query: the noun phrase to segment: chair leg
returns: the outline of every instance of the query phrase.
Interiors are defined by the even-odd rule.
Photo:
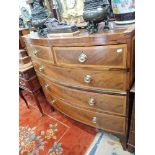
[[[26,104],[27,108],[29,108],[29,106],[25,98],[22,93],[22,89],[19,89],[19,94],[22,99],[23,99]]]

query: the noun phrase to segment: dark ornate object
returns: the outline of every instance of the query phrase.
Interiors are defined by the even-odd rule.
[[[33,4],[32,13],[32,24],[38,31],[39,35],[44,36],[45,36],[49,33],[69,33],[77,31],[79,29],[74,25],[70,25],[63,23],[59,22],[58,20],[54,18],[50,18],[50,15],[41,4],[39,1],[40,0],[35,0]]]
[[[32,3],[31,18],[31,22],[33,26],[37,29],[39,34],[44,36],[45,35],[47,34],[47,29],[45,25],[44,24],[46,21],[50,16],[49,12],[45,9],[39,0],[34,0],[33,5]]]
[[[103,22],[101,21],[105,21],[104,31],[105,30],[109,30],[108,21],[108,16],[110,13],[110,5],[108,1],[106,0],[85,0],[84,5],[84,11],[83,16],[84,20],[88,22],[87,29],[89,33],[94,33],[98,31],[98,23]]]
[[[73,25],[67,25],[69,24],[59,22],[57,19],[53,18],[49,18],[45,23],[46,26],[49,33],[70,33],[74,32],[78,30],[77,26]]]
[[[19,27],[21,28],[25,28],[24,22],[21,16],[19,18]]]

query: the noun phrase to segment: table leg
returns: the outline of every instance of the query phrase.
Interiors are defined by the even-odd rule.
[[[41,112],[42,116],[44,115],[42,108],[38,100],[38,96],[36,92],[31,93],[33,94],[33,99],[34,97],[35,103],[36,103],[38,107],[40,112]]]
[[[126,137],[121,137],[120,140],[121,143],[124,151],[125,150],[127,149],[127,141]]]
[[[29,108],[29,106],[25,98],[22,93],[22,89],[19,89],[19,94],[21,98],[25,101],[27,108]]]
[[[54,112],[55,110],[50,104],[51,108],[51,112]]]

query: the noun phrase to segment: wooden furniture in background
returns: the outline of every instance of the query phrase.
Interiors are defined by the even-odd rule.
[[[133,102],[132,110],[131,114],[131,118],[129,132],[129,136],[127,146],[128,144],[128,149],[130,152],[134,152],[135,150],[135,84],[134,84],[130,91],[132,99],[131,98],[131,102]]]
[[[21,36],[29,34],[29,29],[27,28],[19,28],[19,49],[24,49],[25,47],[25,45],[21,37]]]
[[[42,115],[43,115],[43,112],[37,97],[37,94],[40,92],[41,86],[39,82],[34,69],[31,60],[31,58],[29,57],[25,48],[25,44],[22,39],[21,36],[28,34],[29,34],[29,30],[25,28],[19,30],[20,39],[19,42],[19,74],[19,94],[21,97],[25,102],[27,107],[29,108],[28,104],[25,98],[22,93],[22,90],[25,90],[32,95],[33,95],[34,100]]]
[[[108,32],[102,32],[90,35],[86,32],[81,32],[79,36],[55,38],[44,38],[32,36],[25,36],[24,39],[28,50],[29,56],[31,56],[32,61],[41,85],[47,99],[54,108],[68,116],[78,121],[114,134],[118,135],[121,139],[124,148],[126,148],[128,131],[128,122],[130,105],[129,100],[129,92],[134,80],[134,33],[135,35],[134,25],[128,25],[124,26],[117,26]]]
[[[25,90],[32,95],[38,108],[42,115],[43,115],[43,112],[40,104],[38,98],[38,93],[40,93],[40,89],[41,87],[39,83],[38,79],[33,68],[33,66],[30,66],[30,67],[23,70],[20,70],[19,73],[19,87],[24,90]],[[22,94],[22,93],[20,89],[20,94],[23,99],[24,97]],[[27,104],[29,103],[25,102],[27,106],[29,105]],[[29,73],[31,72],[35,73],[33,74]],[[32,70],[34,71],[31,71]]]

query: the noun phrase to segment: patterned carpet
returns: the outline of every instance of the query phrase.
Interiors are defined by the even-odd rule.
[[[30,106],[30,109],[27,108],[24,102],[20,97],[19,102],[19,111],[20,109],[19,116],[19,126],[20,124],[19,131],[19,154],[22,155],[84,155],[87,150],[94,139],[94,138],[96,134],[96,130],[95,129],[78,122],[75,121],[65,116],[57,111],[51,112],[51,109],[49,105],[46,101],[44,95],[40,93],[39,96],[39,100],[43,109],[45,116],[41,117],[41,115],[34,102],[32,96],[29,95],[24,92],[23,93]]]
[[[134,153],[131,153],[127,151],[124,151],[120,142],[119,138],[118,138],[115,136],[114,135],[103,132],[98,132],[93,143],[92,142],[91,146],[85,155],[134,155]]]

